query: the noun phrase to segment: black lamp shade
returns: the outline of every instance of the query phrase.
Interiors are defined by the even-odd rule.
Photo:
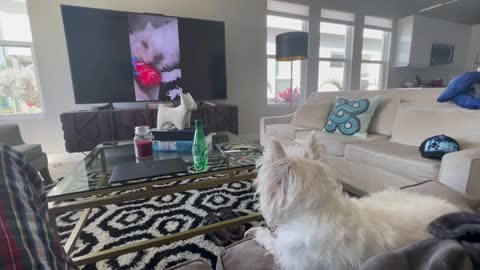
[[[288,32],[276,36],[276,61],[286,61],[303,60],[308,58],[308,33],[304,32]]]

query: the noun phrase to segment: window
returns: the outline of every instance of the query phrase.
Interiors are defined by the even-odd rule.
[[[280,34],[293,31],[307,31],[308,11],[308,7],[301,5],[275,1],[268,1],[269,14],[267,18],[267,94],[268,104],[286,104],[290,103],[290,94],[291,62],[277,62],[275,57],[276,49],[275,37]],[[305,68],[306,64],[300,61],[293,61],[293,99],[294,103],[300,102],[301,92],[305,83],[302,78],[302,72]],[[290,13],[284,13],[281,11],[287,11]]]
[[[40,114],[42,110],[41,98],[38,85],[36,69],[33,54],[30,25],[25,2],[19,1],[16,5],[11,5],[7,10],[4,6],[0,6],[0,117],[15,116],[29,114]]]
[[[309,15],[309,7],[304,5],[296,4],[292,3],[273,0],[269,0],[267,3],[267,9],[271,12],[286,13],[290,15],[296,15],[304,17],[308,17]]]
[[[330,67],[333,68],[344,68],[345,64],[343,62],[339,61],[331,61],[330,63]],[[331,54],[331,58],[338,59],[343,59],[345,58],[345,54],[336,52],[332,52]]]
[[[319,65],[319,70],[318,91],[338,91],[343,90],[349,87],[350,83],[352,52],[353,32],[354,14],[330,10],[322,9],[321,12],[320,34]]]
[[[267,31],[267,46],[268,86],[267,95],[269,104],[289,103],[283,97],[290,87],[290,62],[275,62],[275,36],[282,33],[292,31],[308,31],[308,22],[319,26],[319,30],[310,33],[310,48],[314,44],[320,48],[310,51],[308,65],[317,73],[318,67],[318,77],[309,76],[309,90],[322,92],[348,90],[352,89],[373,90],[386,88],[389,69],[391,42],[393,27],[393,20],[388,18],[365,16],[348,12],[320,8],[320,18],[316,16],[309,17],[309,6],[273,0],[268,0]],[[293,90],[298,89],[304,91],[302,97],[309,95],[305,86],[306,64],[305,62],[294,62],[293,73]]]
[[[392,25],[392,20],[381,18],[366,16],[365,19],[365,26],[363,30],[363,40],[360,89],[363,90],[377,90],[385,88],[388,74],[388,66],[390,54],[391,31]]]

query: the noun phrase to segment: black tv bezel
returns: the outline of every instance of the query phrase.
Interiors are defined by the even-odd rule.
[[[202,21],[221,23],[223,24],[224,34],[223,32],[224,40],[224,52],[225,58],[224,56],[225,64],[224,62],[225,78],[225,88],[224,95],[217,97],[209,99],[194,99],[197,101],[220,100],[224,100],[228,99],[228,85],[227,62],[227,53],[226,40],[225,21],[203,19],[177,16],[173,16],[161,13],[139,12],[135,12],[118,10],[108,9],[96,8],[84,6],[61,4],[60,7],[62,17],[62,21],[64,25],[63,29],[64,31],[68,57],[69,61],[70,72],[72,83],[72,89],[74,93],[75,105],[97,104],[101,104],[106,103],[110,104],[119,103],[164,103],[173,102],[179,99],[177,98],[171,101],[164,100],[136,101],[138,100],[120,101],[114,101],[110,100],[108,101],[86,102],[79,102],[76,95],[74,79],[72,72],[72,68],[71,59],[68,36],[66,33],[65,24],[65,18],[63,15],[63,8],[66,7],[80,8],[103,11],[108,12],[115,12],[129,14],[134,14],[154,16],[159,16],[170,17],[180,19],[186,19]],[[133,76],[130,78],[133,80]]]

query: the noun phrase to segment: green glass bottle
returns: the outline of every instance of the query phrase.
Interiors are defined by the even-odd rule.
[[[203,171],[207,169],[208,165],[208,147],[206,141],[205,136],[203,132],[202,121],[200,120],[195,120],[195,133],[193,142],[192,153],[194,165],[195,170],[199,171]]]

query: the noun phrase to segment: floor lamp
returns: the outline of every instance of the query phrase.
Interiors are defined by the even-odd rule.
[[[293,112],[293,61],[300,60],[304,60],[308,58],[308,33],[304,32],[288,32],[276,36],[276,61],[290,61],[291,63],[290,91],[290,102],[291,112]]]

